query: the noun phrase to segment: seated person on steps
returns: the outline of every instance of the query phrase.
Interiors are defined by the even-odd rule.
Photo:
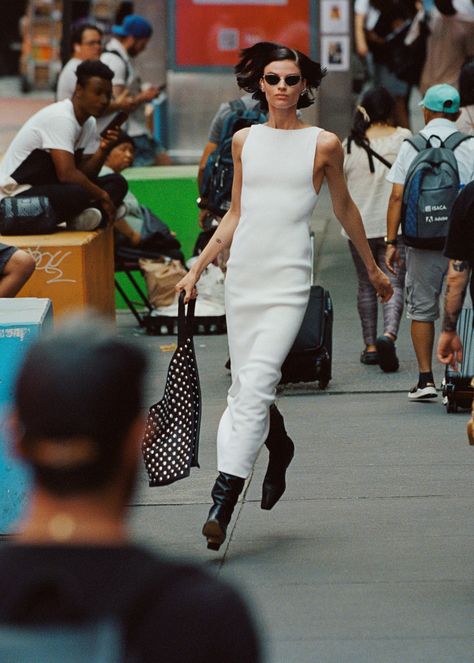
[[[35,267],[34,259],[25,251],[0,243],[0,298],[14,297],[27,281],[34,271]]]
[[[69,229],[90,230],[114,221],[117,209],[127,192],[127,182],[122,176],[115,174],[97,177],[105,160],[109,146],[117,136],[117,131],[109,131],[105,138],[100,139],[97,132],[96,121],[108,106],[112,93],[112,72],[103,62],[86,60],[77,67],[77,83],[72,100],[67,99],[47,106],[36,113],[21,128],[10,145],[0,165],[0,199],[8,196],[25,197],[47,196],[57,216],[58,224],[65,221]]]
[[[132,248],[147,252],[161,254],[181,261],[184,265],[184,257],[180,249],[180,244],[174,232],[148,208],[141,204],[132,192],[128,191],[120,210],[122,214],[115,222],[114,226],[116,247],[122,247]],[[101,177],[115,173],[119,174],[124,170],[132,166],[135,153],[134,141],[127,133],[120,131],[117,139],[112,143],[104,165],[100,172]]]

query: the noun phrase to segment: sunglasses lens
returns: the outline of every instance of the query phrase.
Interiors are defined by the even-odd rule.
[[[285,77],[285,83],[289,86],[294,86],[298,84],[301,79],[302,78],[298,75],[289,75]]]
[[[277,85],[280,79],[278,75],[274,74],[267,74],[263,77],[267,83],[272,86]]]

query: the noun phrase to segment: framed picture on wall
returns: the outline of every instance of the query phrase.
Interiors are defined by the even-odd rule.
[[[321,21],[321,34],[340,34],[349,33],[350,29],[350,13],[348,0],[322,0],[320,13]]]
[[[322,66],[326,67],[328,71],[348,71],[350,62],[350,41],[348,35],[325,35],[321,37],[321,62]]]

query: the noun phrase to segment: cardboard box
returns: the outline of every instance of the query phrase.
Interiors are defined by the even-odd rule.
[[[50,235],[5,236],[0,241],[24,249],[34,257],[36,264],[35,272],[16,297],[41,297],[48,298],[52,301],[55,318],[67,313],[90,307],[109,317],[115,317],[114,284],[113,232],[110,227],[106,229],[90,232],[60,230]]]
[[[13,400],[14,387],[18,370],[29,346],[38,336],[52,327],[52,308],[49,299],[13,299],[0,299],[0,484],[2,488],[0,494],[0,534],[8,533],[21,514],[26,502],[26,497],[30,483],[30,478],[25,468],[12,454],[7,430],[8,412]]]

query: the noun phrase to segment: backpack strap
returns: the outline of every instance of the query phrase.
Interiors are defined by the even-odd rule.
[[[246,110],[246,106],[242,99],[241,98],[237,98],[232,100],[229,102],[230,111],[233,112],[244,111]]]
[[[452,134],[444,141],[445,147],[453,151],[462,143],[466,140],[474,138],[473,136],[457,131]]]
[[[417,152],[420,152],[428,147],[429,147],[429,138],[426,138],[420,133],[416,135],[405,139],[404,142],[408,142]]]
[[[105,48],[104,53],[110,53],[115,55],[116,56],[125,64],[126,68],[126,76],[128,80],[130,73],[130,67],[128,62],[127,61],[119,51],[114,49],[109,49]]]

